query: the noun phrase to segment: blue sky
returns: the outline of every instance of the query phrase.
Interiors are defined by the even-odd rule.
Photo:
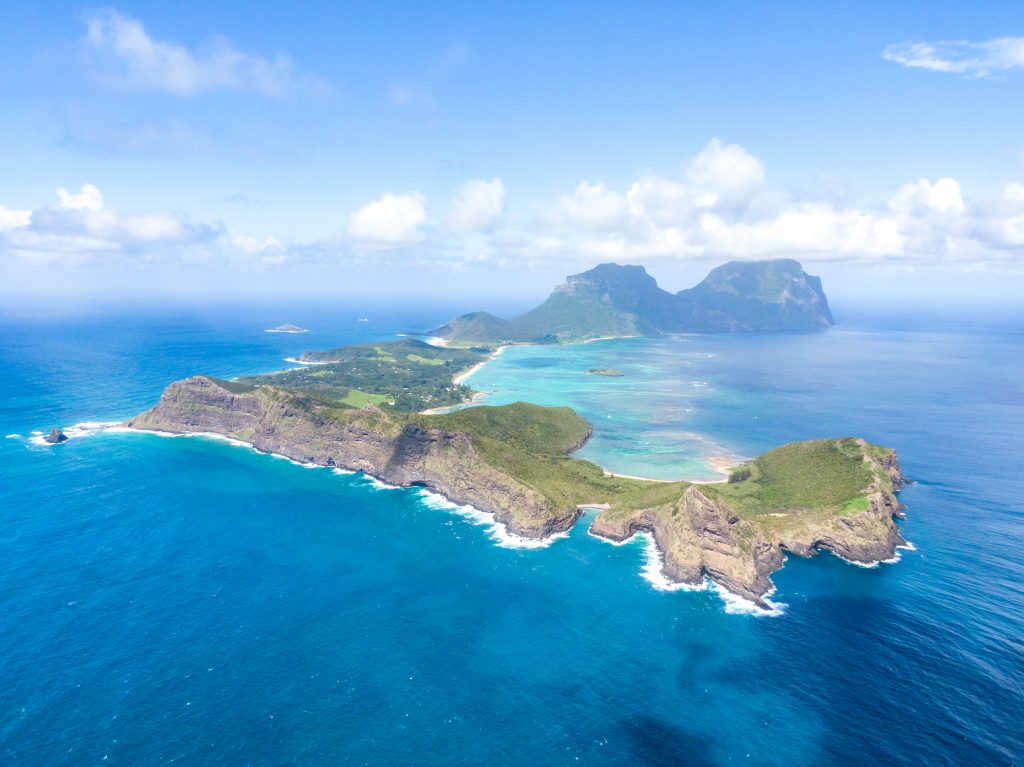
[[[901,282],[926,295],[1014,296],[1024,284],[1024,8],[1016,4],[879,3],[850,5],[807,3],[405,3],[197,4],[191,11],[160,2],[101,6],[40,2],[8,5],[0,25],[0,263],[3,293],[323,293],[415,291],[544,293],[559,277],[605,260],[644,264],[670,288],[684,287],[723,260],[794,256],[841,291],[896,291]]]

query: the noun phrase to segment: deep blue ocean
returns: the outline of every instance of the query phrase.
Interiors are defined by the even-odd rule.
[[[577,407],[597,428],[583,455],[616,471],[665,477],[714,475],[712,457],[747,457],[787,440],[856,434],[897,449],[907,476],[905,536],[917,547],[897,563],[859,569],[829,555],[790,561],[775,577],[780,617],[736,613],[715,592],[659,591],[641,573],[649,563],[643,542],[614,547],[588,535],[584,523],[546,549],[500,547],[490,531],[414,490],[383,489],[356,475],[341,476],[211,440],[110,432],[81,436],[57,447],[32,444],[32,431],[123,419],[150,406],[170,380],[201,372],[226,377],[281,369],[298,352],[433,326],[465,307],[295,306],[130,307],[62,312],[0,310],[0,763],[15,765],[336,765],[340,764],[659,765],[1021,765],[1024,750],[1024,320],[992,323],[950,315],[897,318],[848,313],[833,330],[817,334],[731,335],[601,342],[567,348],[512,348],[469,380],[496,402],[522,398]],[[286,321],[312,328],[304,335],[267,334],[263,330]],[[623,369],[622,379],[585,374],[600,365]]]

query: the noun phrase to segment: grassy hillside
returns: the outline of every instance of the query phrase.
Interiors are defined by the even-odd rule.
[[[558,506],[572,506],[587,503],[614,503],[630,508],[641,508],[666,503],[679,497],[688,483],[663,483],[609,476],[596,464],[571,457],[567,454],[582,444],[590,434],[590,425],[570,408],[549,408],[526,403],[515,403],[510,405],[473,407],[441,415],[413,417],[416,421],[427,427],[461,432],[470,436],[478,452],[484,460],[538,491]]]
[[[877,475],[870,465],[864,460],[865,448],[861,441],[850,438],[843,438],[792,443],[768,451],[744,466],[734,470],[729,482],[714,485],[709,490],[741,513],[764,514],[798,510],[814,510],[835,513],[841,513],[859,510],[857,501],[862,501],[866,489]],[[867,445],[866,450],[886,450],[877,446]]]

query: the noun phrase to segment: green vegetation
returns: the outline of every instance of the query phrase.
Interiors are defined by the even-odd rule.
[[[210,378],[210,380],[232,393],[237,394],[244,394],[252,391],[257,387],[238,381],[231,381],[215,378]]]
[[[390,398],[386,395],[370,393],[354,389],[352,389],[339,401],[344,405],[355,408],[361,408],[368,404],[379,405],[390,403]]]
[[[736,469],[731,472],[728,478],[728,483],[735,483],[742,482],[748,479],[752,476],[752,469],[747,466],[743,466]]]
[[[467,387],[453,384],[453,376],[483,360],[483,355],[474,351],[435,347],[415,339],[405,339],[395,342],[347,346],[323,352],[303,354],[302,361],[327,363],[295,370],[241,379],[237,386],[273,386],[300,392],[325,404],[356,407],[372,404],[405,412],[414,412],[430,408],[458,404],[471,398],[472,390]]]
[[[397,434],[407,423],[468,435],[482,460],[542,494],[555,507],[610,503],[611,516],[656,507],[668,512],[691,484],[684,482],[658,482],[611,476],[595,464],[569,456],[589,438],[590,426],[570,408],[548,408],[522,402],[498,407],[480,406],[432,416],[420,413],[425,409],[457,404],[468,399],[472,390],[452,383],[452,376],[484,360],[483,354],[466,349],[435,347],[411,338],[395,342],[348,346],[303,358],[329,360],[327,364],[232,382],[217,382],[232,392],[243,393],[268,385],[271,396],[288,397],[291,405],[318,417],[349,421],[354,417],[377,419],[375,429]],[[876,477],[886,489],[892,487],[888,476],[866,457],[885,459],[891,451],[852,438],[794,443],[777,448],[732,471],[727,482],[702,485],[702,491],[710,498],[720,500],[742,517],[768,525],[783,525],[779,518],[812,514],[853,515],[869,508],[865,495]],[[587,371],[599,375],[619,376],[622,372],[608,368]],[[369,404],[385,410],[376,415],[360,411]]]
[[[874,476],[872,468],[864,459],[864,443],[852,438],[794,442],[769,451],[734,472],[727,483],[708,486],[709,492],[724,500],[741,514],[762,514],[799,511],[851,512],[867,508],[864,495]]]
[[[446,364],[446,360],[438,358],[430,358],[424,357],[418,354],[411,353],[406,355],[406,359],[410,361],[433,366],[442,365]]]
[[[568,453],[580,446],[590,434],[590,426],[570,408],[548,408],[521,402],[497,407],[484,406],[469,408],[441,415],[421,416],[415,420],[423,426],[465,433],[471,438],[479,455],[488,463],[538,491],[557,506],[573,506],[586,503],[612,503],[623,508],[637,509],[664,504],[677,499],[689,483],[654,482],[607,475],[602,468],[590,462],[570,457]]]
[[[832,325],[832,317],[819,279],[806,274],[797,260],[781,259],[767,261],[727,263],[713,270],[697,287],[675,293],[664,291],[642,267],[602,264],[582,274],[570,276],[543,304],[509,321],[481,311],[463,315],[430,332],[455,344],[524,342],[553,343],[613,336],[657,335],[664,333],[769,330],[812,330]]]

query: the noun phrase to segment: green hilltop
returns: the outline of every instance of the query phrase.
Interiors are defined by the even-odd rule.
[[[515,319],[505,320],[484,312],[474,312],[454,319],[428,333],[462,345],[514,342],[553,342],[583,340],[606,336],[648,336],[674,333],[820,329],[834,322],[819,278],[807,274],[795,259],[747,262],[731,262],[715,268],[698,286],[674,294],[661,289],[643,267],[603,264],[581,274],[570,276],[545,302]]]

